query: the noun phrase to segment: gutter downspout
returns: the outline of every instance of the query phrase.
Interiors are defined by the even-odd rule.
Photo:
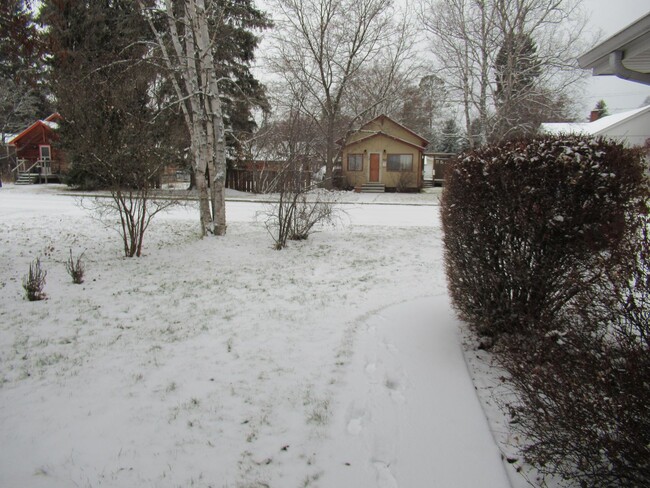
[[[609,63],[615,76],[619,78],[644,84],[650,85],[650,74],[634,71],[627,68],[622,64],[623,52],[619,50],[612,52],[609,56]]]

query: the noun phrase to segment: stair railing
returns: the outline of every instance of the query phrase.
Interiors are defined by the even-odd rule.
[[[30,173],[33,168],[40,164],[41,160],[38,160],[26,169],[25,168],[29,160],[22,159],[17,161],[16,167],[11,170],[14,174],[14,181],[16,181],[21,174],[26,173]]]

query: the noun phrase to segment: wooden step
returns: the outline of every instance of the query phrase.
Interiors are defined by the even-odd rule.
[[[20,173],[15,183],[17,185],[29,185],[33,184],[37,181],[38,177],[38,174],[30,173]]]
[[[365,183],[361,185],[361,190],[359,190],[363,193],[384,193],[385,191],[385,185],[381,183],[377,183],[373,182],[371,183]]]

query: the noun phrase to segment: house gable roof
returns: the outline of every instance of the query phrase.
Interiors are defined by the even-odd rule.
[[[381,131],[378,131],[356,140],[348,142],[345,146],[350,146],[356,144],[364,142],[377,137],[386,137],[405,144],[416,148],[423,151],[426,147],[418,145],[406,140]]]
[[[38,120],[32,124],[30,126],[8,141],[8,144],[14,145],[29,134],[38,127],[42,127],[49,131],[52,131],[58,128],[58,124],[57,121],[61,120],[61,116],[57,113],[53,113],[44,120]]]
[[[343,144],[347,145],[356,143],[362,140],[366,140],[373,135],[377,135],[381,134],[422,149],[428,145],[429,141],[393,119],[384,114],[382,114],[361,125],[355,134],[366,132],[370,133],[371,135],[354,140],[350,140],[346,141],[342,138],[337,141],[338,144],[343,145]],[[383,130],[373,130],[372,126],[379,122],[382,127],[384,120],[400,128],[421,142],[419,144],[394,136]]]
[[[626,122],[630,121],[647,113],[650,113],[650,105],[617,114],[602,117],[594,122],[576,123],[545,123],[541,124],[541,128],[542,132],[550,134],[569,133],[592,135],[604,135],[608,131]]]

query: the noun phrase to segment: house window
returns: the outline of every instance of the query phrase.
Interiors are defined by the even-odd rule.
[[[348,171],[363,171],[363,154],[348,154]]]
[[[39,148],[39,156],[41,160],[47,160],[51,159],[51,147],[48,145],[40,145]]]
[[[404,171],[413,171],[413,154],[389,154],[387,157],[387,170],[395,172]]]

